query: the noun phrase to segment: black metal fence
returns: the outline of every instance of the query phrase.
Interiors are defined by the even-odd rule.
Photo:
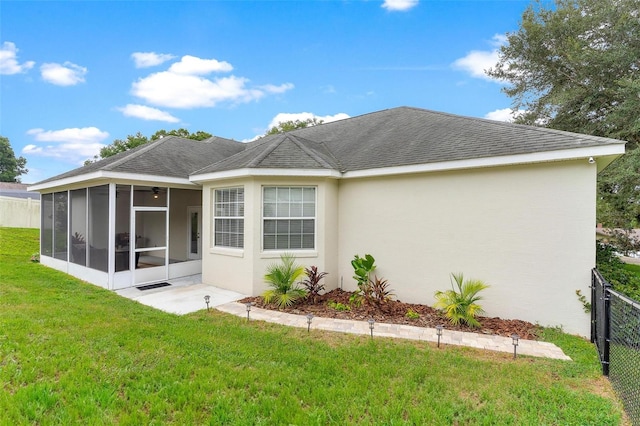
[[[624,405],[626,412],[633,425],[640,425],[640,303],[614,291],[595,268],[592,272],[592,312],[591,339],[597,347],[604,375],[608,376],[614,389],[621,399]]]

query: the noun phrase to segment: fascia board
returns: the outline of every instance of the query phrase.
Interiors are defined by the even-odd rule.
[[[199,183],[210,181],[224,179],[250,177],[317,177],[340,178],[343,174],[335,170],[325,169],[294,169],[258,168],[245,168],[232,170],[195,175],[190,176],[189,181]]]
[[[90,173],[71,177],[34,185],[28,187],[28,191],[40,191],[52,189],[80,183],[88,183],[100,180],[121,180],[135,182],[148,182],[160,185],[165,184],[169,185],[173,184],[180,185],[195,186],[189,179],[154,175],[147,175],[132,173],[126,173],[106,171],[97,171]]]
[[[571,160],[592,157],[607,157],[623,155],[625,151],[624,143],[618,144],[590,147],[512,155],[460,160],[423,164],[362,170],[345,172],[342,177],[345,179],[394,175],[429,172],[458,170],[462,169],[481,168],[513,165]]]

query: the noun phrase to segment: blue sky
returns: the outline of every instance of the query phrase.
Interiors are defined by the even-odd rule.
[[[104,145],[138,132],[149,136],[159,129],[187,128],[237,140],[250,140],[281,120],[316,116],[327,121],[399,106],[411,106],[469,116],[508,120],[510,101],[500,90],[501,84],[485,77],[482,71],[496,62],[496,51],[507,32],[515,31],[528,1],[387,0],[383,1],[83,1],[0,1],[0,135],[8,137],[16,154],[26,157],[29,173],[21,179],[29,184],[78,167]]]

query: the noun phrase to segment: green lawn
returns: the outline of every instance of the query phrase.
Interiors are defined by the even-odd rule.
[[[605,425],[622,423],[621,409],[606,380],[601,377],[595,351],[589,342],[554,330],[545,330],[545,338],[561,346],[575,361],[569,362],[523,357],[513,360],[510,355],[456,347],[437,348],[432,344],[326,333],[255,322],[207,310],[184,316],[162,313],[29,261],[31,254],[37,251],[37,230],[0,228],[0,424],[216,424],[421,424]]]
[[[639,276],[640,276],[640,265],[636,264],[624,263],[624,269],[625,269]]]

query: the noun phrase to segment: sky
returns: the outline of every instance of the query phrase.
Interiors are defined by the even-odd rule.
[[[29,173],[21,177],[23,183],[34,183],[75,168],[98,153],[101,147],[139,132],[149,137],[158,130],[183,128],[241,141],[250,141],[281,121],[316,117],[327,122],[400,106],[408,106],[468,116],[509,121],[511,100],[501,92],[502,83],[488,78],[483,71],[496,63],[498,50],[508,32],[515,32],[529,0],[354,0],[300,1],[1,1],[0,6],[0,135],[9,138],[16,155],[26,157]]]

